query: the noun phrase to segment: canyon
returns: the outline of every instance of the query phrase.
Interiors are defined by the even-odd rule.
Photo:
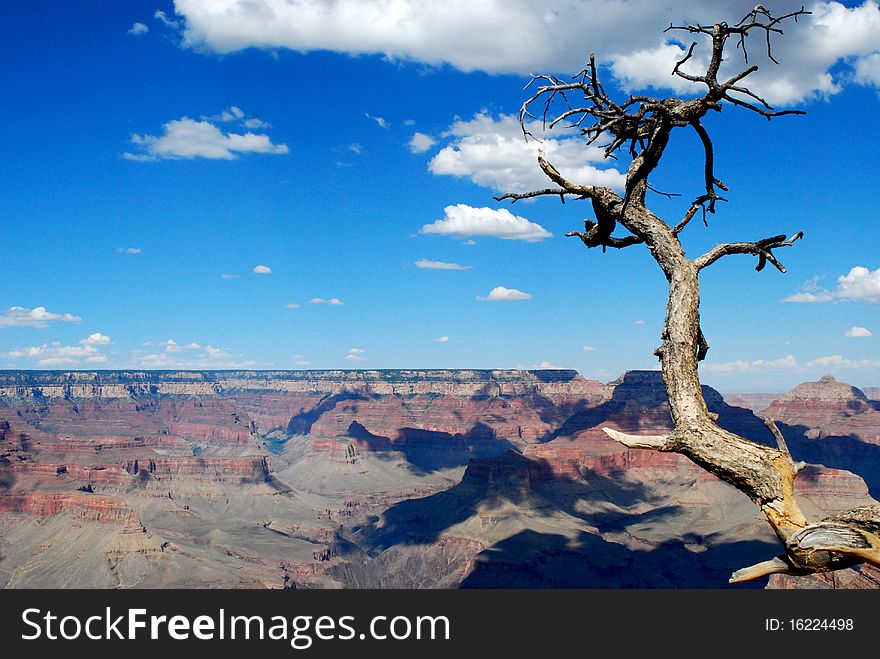
[[[679,455],[627,449],[604,435],[603,427],[654,435],[672,427],[659,371],[629,371],[607,385],[567,370],[342,370],[338,371],[0,371],[0,587],[179,588],[196,587],[253,588],[725,587],[731,571],[778,554],[777,541],[756,507],[744,496]],[[804,512],[816,518],[880,498],[880,403],[861,390],[828,377],[781,394],[722,394],[704,386],[706,400],[722,426],[758,442],[773,443],[762,418],[776,418],[795,458],[807,462],[796,483]],[[741,587],[805,588],[880,587],[880,570],[859,567],[829,575],[801,577],[776,576]]]

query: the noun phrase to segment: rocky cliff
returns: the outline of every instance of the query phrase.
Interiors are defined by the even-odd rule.
[[[133,398],[155,396],[203,396],[226,392],[269,392],[339,394],[356,392],[367,395],[409,395],[422,394],[464,396],[515,396],[534,393],[545,396],[595,396],[604,388],[600,383],[583,379],[576,371],[558,369],[529,371],[509,370],[373,370],[351,371],[335,370],[313,371],[72,371],[0,371],[0,397],[17,400],[49,398],[87,399],[94,398]]]
[[[724,586],[731,570],[774,554],[776,540],[747,498],[679,455],[625,449],[600,431],[605,426],[651,435],[671,428],[669,411],[659,371],[631,371],[606,386],[568,371],[435,371],[0,372],[0,586],[188,587],[483,587],[487,586],[628,587]],[[874,463],[866,451],[878,448],[860,434],[829,437],[829,428],[864,430],[875,411],[870,400],[825,379],[774,402],[795,457],[819,464],[804,470],[796,483],[807,512],[818,515],[872,500],[880,475],[863,466]],[[748,409],[730,405],[713,389],[704,387],[707,402],[723,426],[757,441],[772,441],[760,419]],[[852,583],[869,583],[855,574]]]
[[[812,439],[834,436],[852,436],[871,443],[880,444],[880,405],[870,399],[858,388],[835,380],[834,376],[826,375],[818,381],[800,384],[782,397],[772,402],[762,413],[792,426],[804,426],[806,436]]]

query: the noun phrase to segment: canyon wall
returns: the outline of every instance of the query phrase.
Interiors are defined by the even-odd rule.
[[[723,587],[730,571],[778,552],[772,532],[746,497],[679,455],[627,449],[607,437],[601,427],[651,435],[671,429],[669,409],[659,371],[630,371],[608,384],[585,379],[573,371],[399,370],[394,371],[0,372],[0,587]],[[800,473],[797,485],[804,509],[813,517],[874,500],[880,485],[875,403],[858,390],[825,377],[768,403],[796,457],[814,463]],[[722,426],[758,442],[773,443],[759,416],[704,386],[706,401]],[[775,587],[824,587],[825,582],[772,580]],[[842,576],[839,583],[871,585],[866,572]]]

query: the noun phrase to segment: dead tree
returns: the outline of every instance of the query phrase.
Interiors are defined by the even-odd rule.
[[[700,76],[681,70],[691,58],[698,43],[693,43],[671,73],[695,84],[703,95],[688,99],[633,95],[619,104],[608,95],[598,75],[595,60],[570,81],[547,75],[533,76],[529,86],[536,85],[535,93],[523,103],[519,117],[527,140],[531,137],[526,121],[541,119],[546,130],[564,122],[580,131],[588,145],[607,138],[604,151],[606,158],[627,150],[630,158],[623,195],[603,187],[567,180],[539,150],[538,165],[556,187],[495,197],[499,201],[551,196],[591,201],[595,220],[586,220],[584,230],[565,234],[580,239],[587,248],[620,248],[645,244],[670,285],[661,344],[654,352],[659,358],[675,430],[663,436],[635,436],[604,428],[606,433],[627,447],[680,453],[743,492],[762,510],[785,549],[779,557],[733,572],[730,582],[746,581],[773,573],[804,574],[836,570],[865,562],[880,566],[880,506],[860,507],[820,521],[808,522],[795,497],[794,484],[799,468],[787,450],[784,439],[772,419],[765,421],[779,448],[751,441],[719,427],[706,405],[698,375],[698,365],[709,349],[700,325],[699,273],[723,257],[736,254],[755,255],[759,271],[768,263],[785,272],[774,251],[792,245],[804,234],[776,235],[754,241],[720,244],[694,259],[687,257],[678,237],[696,215],[713,214],[727,188],[716,175],[712,140],[701,120],[727,103],[770,119],[803,111],[775,109],[743,83],[758,67],[747,63],[746,38],[758,33],[772,61],[771,38],[782,33],[781,22],[808,14],[803,9],[778,17],[759,5],[737,24],[669,26],[712,41],[708,65]],[[677,224],[668,223],[647,209],[646,200],[650,176],[656,170],[674,129],[693,129],[702,143],[704,187]],[[731,41],[744,52],[746,69],[719,80],[723,56]],[[614,235],[619,226],[626,234]]]

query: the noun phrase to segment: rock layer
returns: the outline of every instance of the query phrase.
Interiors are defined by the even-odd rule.
[[[627,450],[604,435],[602,427],[655,435],[672,427],[659,371],[631,371],[608,385],[582,378],[572,371],[441,371],[167,372],[0,372],[0,586],[182,587],[589,587],[724,586],[731,570],[774,554],[775,540],[749,500],[678,454]],[[870,461],[874,403],[847,386],[826,379],[795,390],[772,404],[796,458],[826,465],[806,467],[796,483],[806,511],[818,515],[869,501],[880,476],[867,469],[867,482],[851,472]],[[707,402],[723,426],[759,442],[773,441],[753,411],[729,404],[713,389],[704,387]],[[853,572],[850,581],[866,588],[871,579]]]

